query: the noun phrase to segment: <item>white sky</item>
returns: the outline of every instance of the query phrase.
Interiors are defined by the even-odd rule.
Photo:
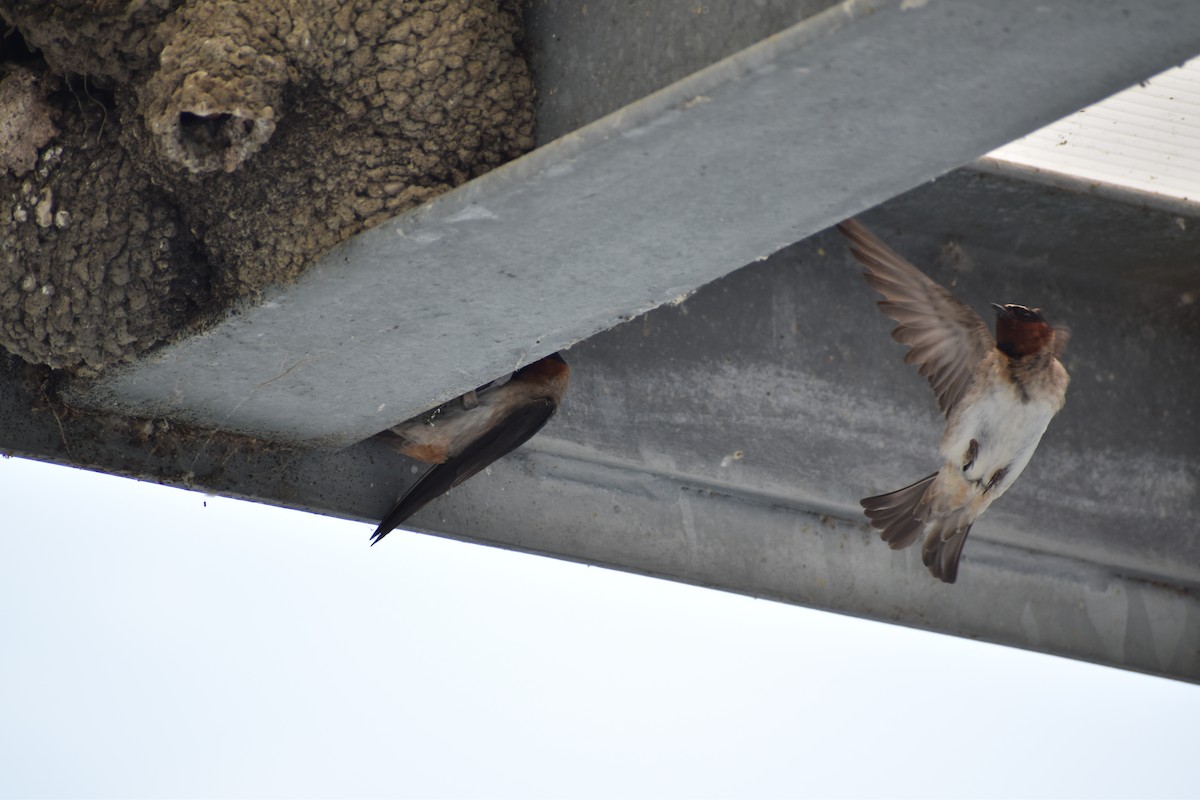
[[[368,526],[16,459],[0,459],[5,515],[0,543],[0,792],[5,797],[1199,797],[1195,727],[1200,716],[1199,686],[594,568],[399,532],[370,549]]]

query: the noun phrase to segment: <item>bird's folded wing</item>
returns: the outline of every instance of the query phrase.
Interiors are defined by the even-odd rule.
[[[522,445],[542,428],[555,412],[557,405],[550,397],[526,402],[503,417],[485,433],[465,447],[462,451],[427,471],[398,502],[381,522],[372,537],[373,544],[429,502],[473,476],[496,460]]]

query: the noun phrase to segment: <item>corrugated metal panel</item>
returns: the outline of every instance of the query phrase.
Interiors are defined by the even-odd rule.
[[[1192,202],[1200,202],[1200,59],[1193,60],[1075,113],[989,154],[990,158]]]

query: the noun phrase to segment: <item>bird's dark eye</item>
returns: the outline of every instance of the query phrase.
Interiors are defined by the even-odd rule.
[[[1035,319],[1035,315],[1027,309],[1019,307],[1014,310],[1014,314],[1018,320],[1025,321],[1031,321]]]

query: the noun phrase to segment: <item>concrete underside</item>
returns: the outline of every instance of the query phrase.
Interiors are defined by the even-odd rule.
[[[100,385],[75,389],[95,404],[293,443],[283,447],[213,435],[175,438],[101,417],[60,413],[8,363],[0,381],[0,447],[9,452],[363,520],[378,519],[413,475],[411,465],[368,436],[397,420],[567,345],[573,383],[559,416],[525,448],[428,507],[412,521],[421,530],[1196,681],[1200,679],[1200,424],[1196,408],[1200,338],[1200,236],[1192,216],[972,170],[949,171],[1012,138],[1200,51],[1200,7],[1188,3],[1002,3],[911,1],[839,5],[340,247],[299,282],[205,335],[174,346]],[[992,301],[1038,305],[1075,332],[1065,362],[1074,377],[1067,402],[1025,474],[971,532],[958,585],[943,586],[927,575],[915,551],[890,552],[862,522],[856,499],[906,484],[935,469],[940,422],[928,386],[909,366],[831,223],[882,203],[861,216],[878,234],[979,310]],[[629,99],[615,63],[590,95],[587,77],[540,68],[544,131],[589,121]],[[590,64],[584,27],[534,3],[530,29],[547,63]],[[703,51],[718,58],[750,34],[740,28]],[[768,2],[762,26],[787,25],[786,12]]]
[[[1038,304],[1074,330],[1065,362],[1073,376],[1069,399],[1020,482],[974,527],[957,586],[944,586],[927,575],[915,550],[892,552],[862,523],[856,499],[906,484],[934,469],[941,422],[926,383],[908,366],[839,236],[828,230],[707,285],[683,302],[647,314],[571,348],[572,387],[560,413],[529,445],[425,509],[412,523],[421,530],[1191,680],[1200,680],[1200,421],[1197,411],[1200,275],[1193,263],[1200,244],[1196,219],[964,169],[862,215],[878,233],[977,308],[992,300]],[[232,446],[202,437],[162,453],[107,430],[96,418],[28,417],[28,402],[8,379],[2,412],[7,450],[40,457],[79,463],[343,517],[375,521],[414,474],[411,464],[372,439],[340,451]],[[1093,235],[1081,239],[1067,232],[1084,219]]]

